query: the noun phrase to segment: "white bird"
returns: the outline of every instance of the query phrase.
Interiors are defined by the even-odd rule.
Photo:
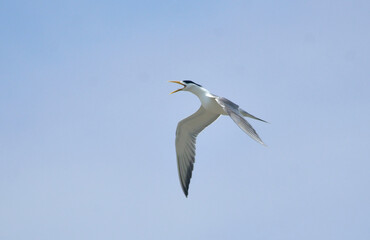
[[[188,196],[188,191],[194,163],[195,161],[195,147],[197,135],[205,128],[213,122],[221,115],[229,115],[234,122],[246,133],[252,138],[261,144],[265,145],[251,125],[243,118],[243,116],[258,120],[265,122],[267,122],[250,114],[242,109],[236,104],[225,98],[214,95],[200,85],[189,80],[182,81],[169,81],[171,82],[179,84],[183,86],[183,88],[171,92],[171,94],[180,91],[188,91],[196,95],[201,100],[201,105],[197,112],[179,122],[176,131],[176,147],[178,170],[181,186],[186,197]]]

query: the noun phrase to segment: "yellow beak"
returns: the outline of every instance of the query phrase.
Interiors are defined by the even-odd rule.
[[[185,85],[179,81],[168,81],[170,82],[179,84],[183,86],[184,86],[184,88],[176,90],[170,93],[171,94],[172,94],[176,92],[180,91],[184,89],[186,85]]]

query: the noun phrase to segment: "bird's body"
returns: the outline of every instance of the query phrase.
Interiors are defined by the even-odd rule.
[[[193,88],[191,92],[197,96],[200,99],[202,107],[208,112],[210,112],[221,115],[228,115],[218,103],[216,100],[217,96],[210,93],[209,91],[202,87],[198,87],[200,88]]]
[[[171,93],[183,90],[191,92],[197,96],[201,101],[201,105],[197,112],[179,122],[176,131],[176,148],[178,168],[181,186],[186,196],[188,195],[188,190],[195,160],[195,144],[197,135],[205,128],[213,122],[221,115],[229,115],[236,124],[246,133],[255,140],[263,145],[265,145],[253,128],[243,117],[244,116],[265,122],[265,121],[250,114],[242,109],[236,104],[225,98],[214,95],[200,85],[188,80],[183,81],[170,81],[172,82],[180,84],[185,87],[177,90]]]

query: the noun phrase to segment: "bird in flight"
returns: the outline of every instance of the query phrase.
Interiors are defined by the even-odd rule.
[[[176,131],[176,147],[178,171],[182,189],[186,197],[188,196],[188,191],[194,163],[195,161],[195,150],[196,138],[199,133],[218,118],[221,115],[227,115],[247,134],[256,141],[263,145],[266,145],[264,143],[253,128],[243,117],[247,117],[265,122],[267,122],[250,114],[242,109],[236,104],[225,98],[214,95],[200,85],[190,80],[185,80],[181,81],[169,81],[183,86],[183,88],[174,91],[169,94],[181,91],[187,91],[196,95],[201,100],[201,106],[195,113],[179,122]]]

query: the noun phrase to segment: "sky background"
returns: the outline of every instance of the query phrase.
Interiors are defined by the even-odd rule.
[[[279,239],[283,240],[342,239],[370,240],[370,1],[244,1],[69,1],[16,1],[2,0],[0,7],[0,240],[33,239],[41,240],[122,239]],[[249,121],[269,147],[262,147],[240,130],[228,116],[222,116],[198,136],[196,161],[188,199],[182,192],[178,177],[174,142],[177,123],[197,110],[200,102],[194,95],[184,92],[168,95],[179,87],[167,81],[189,79],[202,85],[213,93],[230,99],[249,112],[269,122]]]

